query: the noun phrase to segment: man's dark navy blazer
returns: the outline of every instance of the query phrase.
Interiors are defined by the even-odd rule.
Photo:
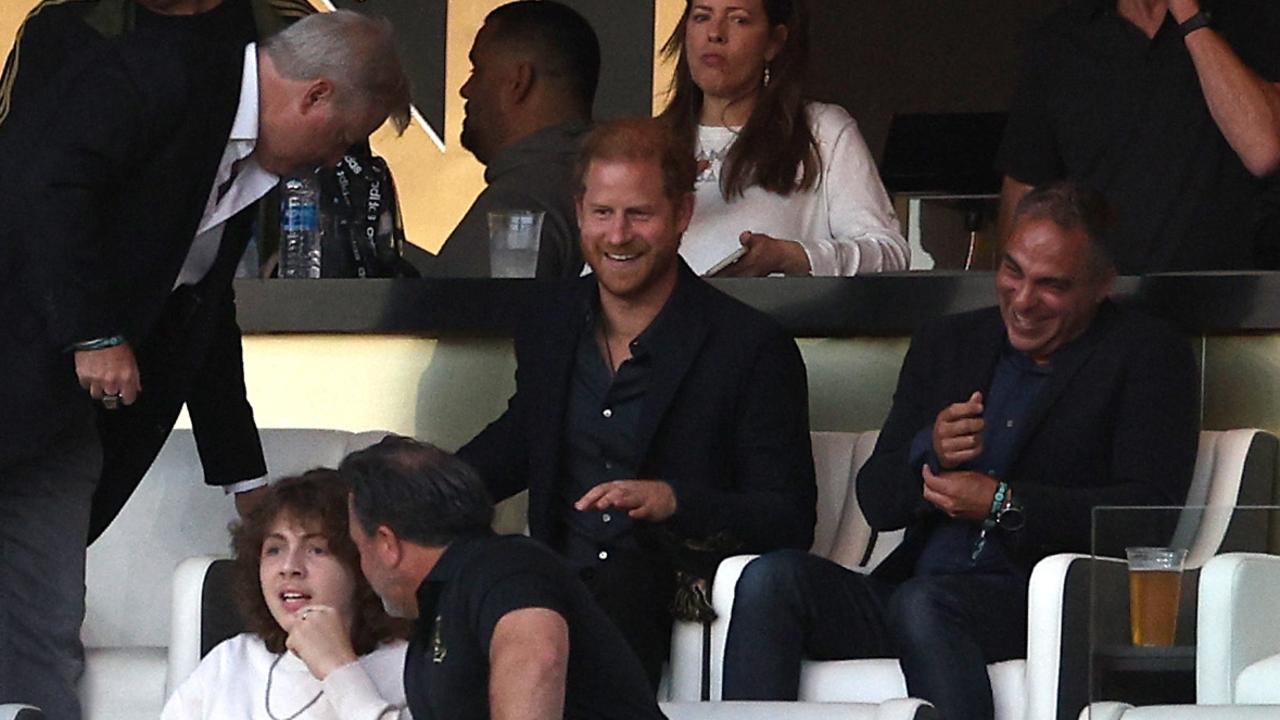
[[[1096,506],[1179,505],[1184,502],[1197,454],[1198,413],[1196,365],[1188,341],[1164,323],[1106,301],[1086,333],[1054,353],[1052,375],[1034,404],[1006,480],[1025,509],[1025,528],[1005,538],[1015,564],[1028,572],[1038,559],[1057,552],[1091,552],[1091,509]],[[930,528],[946,516],[922,499],[922,472],[907,462],[913,438],[949,404],[966,401],[975,390],[987,392],[1007,334],[997,307],[939,319],[921,330],[912,341],[900,375],[891,411],[872,455],[858,476],[858,502],[873,528],[884,531],[907,527],[906,540],[876,569],[876,575],[898,581],[910,576]]]
[[[725,530],[742,543],[742,553],[789,547],[807,549],[813,541],[816,487],[808,428],[807,386],[804,366],[794,341],[767,317],[710,287],[681,263],[679,282],[668,306],[673,334],[684,337],[670,353],[655,353],[639,430],[640,479],[659,479],[670,483],[677,495],[678,513],[665,523],[681,538],[704,538]],[[529,488],[529,523],[531,535],[559,549],[564,530],[558,491],[565,480],[565,417],[575,353],[597,285],[594,275],[565,283],[562,290],[528,315],[516,338],[517,388],[506,412],[457,453],[478,469],[497,500]]]

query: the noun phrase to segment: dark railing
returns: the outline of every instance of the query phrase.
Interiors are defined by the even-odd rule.
[[[238,319],[245,333],[334,333],[508,336],[531,301],[558,281],[452,279],[446,280],[237,280]],[[890,273],[851,278],[781,278],[713,280],[715,287],[771,315],[797,337],[907,336],[928,319],[993,304],[996,300],[992,273]],[[1280,331],[1280,273],[1242,272],[1169,274],[1118,278],[1114,298],[1142,305],[1192,334],[1203,335]]]

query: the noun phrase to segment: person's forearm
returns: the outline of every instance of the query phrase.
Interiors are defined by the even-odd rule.
[[[1210,113],[1229,144],[1250,172],[1259,177],[1266,176],[1280,167],[1280,88],[1262,78],[1248,67],[1216,31],[1209,27],[1191,32],[1184,41],[1193,60]]]
[[[855,235],[845,235],[830,239],[804,241],[799,242],[810,266],[808,273],[814,276],[846,276],[861,275],[874,272],[901,271],[909,268],[910,249],[906,241],[897,231],[886,226],[885,228],[866,228]]]

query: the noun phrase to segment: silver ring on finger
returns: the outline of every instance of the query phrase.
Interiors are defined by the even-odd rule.
[[[115,410],[119,407],[121,399],[121,394],[117,392],[117,393],[104,394],[100,401],[105,409],[110,410]]]

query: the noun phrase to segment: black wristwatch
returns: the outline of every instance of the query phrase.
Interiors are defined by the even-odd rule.
[[[1015,532],[1023,528],[1025,524],[1025,514],[1021,504],[1015,500],[1011,489],[1006,495],[1001,507],[996,511],[994,519],[997,527],[1006,532]]]
[[[1202,10],[1178,25],[1181,33],[1184,38],[1193,32],[1211,25],[1211,16],[1208,11]]]

